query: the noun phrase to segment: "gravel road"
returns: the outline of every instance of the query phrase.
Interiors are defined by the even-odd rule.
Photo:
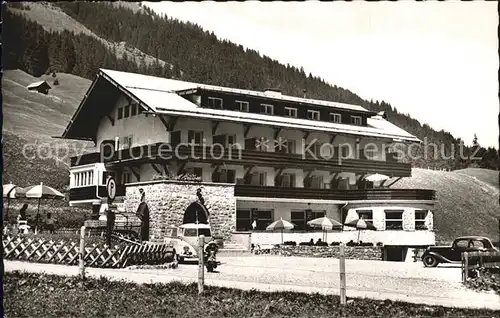
[[[353,260],[346,260],[347,296],[397,300],[432,305],[438,305],[459,307],[500,309],[500,297],[492,293],[481,293],[466,289],[461,283],[461,271],[459,266],[440,266],[436,268],[424,268],[421,263],[409,263]],[[222,264],[216,273],[205,273],[205,283],[209,285],[268,291],[290,290],[302,292],[316,292],[324,294],[339,294],[339,265],[337,259],[286,257],[272,256],[222,257],[218,257]],[[97,277],[102,275],[115,279],[123,279],[141,283],[178,281],[195,282],[197,278],[197,265],[181,265],[176,269],[106,269],[90,268],[86,269],[89,276]],[[62,275],[75,275],[78,271],[77,267],[9,261],[4,261],[5,271],[21,270],[52,273]]]

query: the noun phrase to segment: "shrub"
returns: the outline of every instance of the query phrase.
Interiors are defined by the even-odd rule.
[[[340,244],[340,242],[333,242],[332,241],[331,246],[339,246]]]
[[[54,86],[55,84],[55,86],[59,85],[59,82],[57,78],[56,78],[53,83]]]
[[[56,77],[56,73],[54,70],[52,73],[52,77],[56,78],[54,77]]]
[[[189,181],[202,182],[201,177],[188,173],[178,174],[174,174],[172,173],[168,175],[162,174],[157,174],[153,176],[153,180],[166,180],[185,181]]]
[[[296,242],[292,241],[286,241],[282,244],[284,245],[291,246],[295,246],[297,245]]]
[[[301,242],[300,241],[299,246],[311,246],[311,243],[309,242]]]

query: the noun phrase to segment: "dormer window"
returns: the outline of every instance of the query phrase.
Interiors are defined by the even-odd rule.
[[[320,112],[315,110],[308,110],[307,113],[307,118],[313,120],[320,120]]]
[[[329,117],[330,122],[337,123],[341,123],[341,114],[335,113],[331,113],[330,112]]]
[[[274,113],[274,109],[273,105],[267,104],[261,104],[260,107],[260,113],[263,114],[273,115]]]
[[[285,106],[284,111],[286,117],[290,117],[297,118],[297,108],[286,107]]]
[[[236,109],[240,111],[241,112],[249,112],[249,102],[245,101],[241,101],[237,100],[235,102],[237,106]]]
[[[213,109],[223,109],[223,102],[222,98],[210,97],[208,97],[208,106]]]
[[[356,125],[361,125],[362,123],[362,118],[359,116],[351,116],[351,124]]]

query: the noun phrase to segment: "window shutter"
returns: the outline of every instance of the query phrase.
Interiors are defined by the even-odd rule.
[[[220,182],[220,172],[215,172],[215,170],[212,174],[212,181],[215,182]]]

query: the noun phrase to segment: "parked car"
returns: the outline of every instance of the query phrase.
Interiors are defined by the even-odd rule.
[[[429,246],[424,252],[421,258],[425,267],[435,267],[440,263],[461,263],[462,252],[489,251],[500,251],[492,244],[491,240],[485,237],[477,236],[465,236],[456,238],[451,246]]]
[[[216,260],[216,254],[218,250],[218,246],[212,236],[211,228],[209,224],[202,224],[189,223],[181,225],[177,228],[170,228],[167,232],[167,237],[163,240],[168,244],[173,246],[176,252],[178,262],[181,263],[198,262],[199,257],[198,254],[198,238],[200,235],[204,235],[204,262],[207,268],[207,271],[211,272],[221,263]]]

